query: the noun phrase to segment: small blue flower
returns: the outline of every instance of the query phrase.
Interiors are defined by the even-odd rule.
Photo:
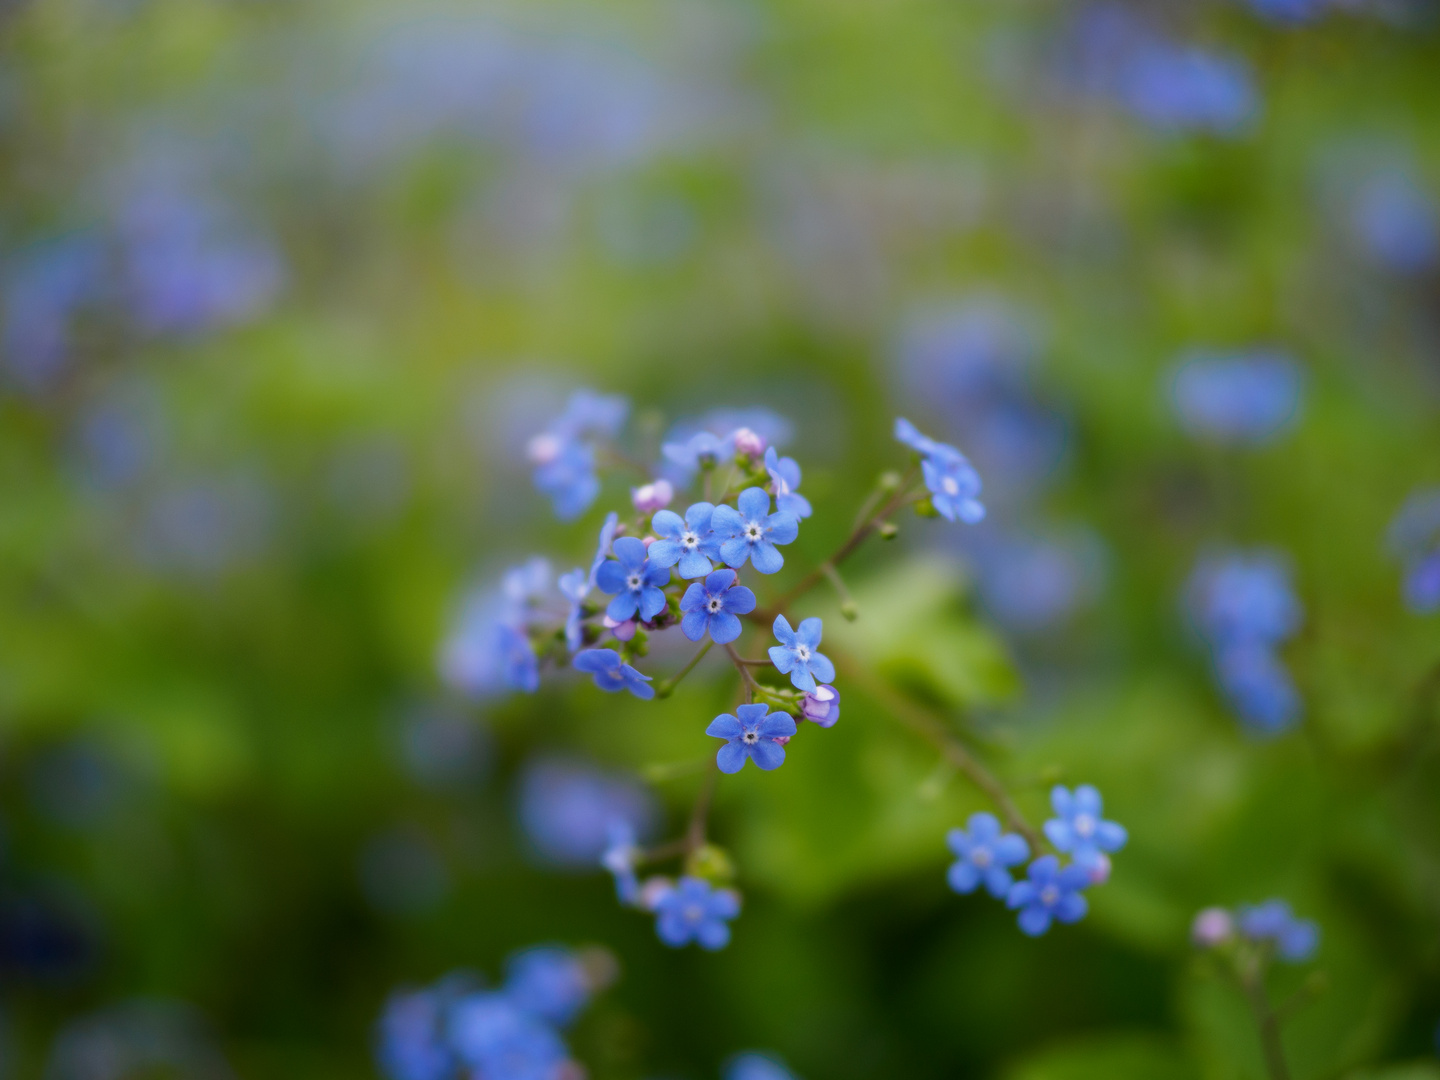
[[[595,685],[609,693],[627,689],[636,697],[646,700],[654,698],[655,692],[649,684],[652,680],[630,665],[622,662],[620,655],[614,649],[589,649],[579,653],[573,658],[572,665],[577,670],[593,674]]]
[[[445,1018],[450,1002],[437,988],[395,993],[387,1001],[378,1026],[377,1054],[382,1072],[392,1080],[449,1080],[455,1073],[456,1061],[446,1039]]]
[[[1356,193],[1351,211],[1351,230],[1367,255],[1384,268],[1399,274],[1418,274],[1434,268],[1440,261],[1440,211],[1433,197],[1422,188],[1407,165],[1391,165],[1367,178]]]
[[[1428,614],[1440,610],[1440,550],[1413,563],[1404,577],[1403,593],[1407,606],[1417,614]]]
[[[505,994],[521,1009],[544,1020],[562,1027],[570,1023],[589,1001],[592,987],[584,966],[571,950],[555,946],[537,946],[510,956],[506,963]]]
[[[829,683],[835,676],[835,667],[827,657],[817,651],[822,632],[822,620],[817,617],[806,618],[794,631],[783,615],[778,615],[773,625],[773,632],[781,644],[768,649],[771,661],[781,674],[790,674],[793,687],[809,692],[815,692],[818,683]]]
[[[506,993],[481,991],[463,998],[452,1007],[449,1026],[451,1043],[466,1066],[487,1077],[502,1077],[506,1080],[551,1080],[569,1057],[564,1042],[548,1023],[518,1006]]]
[[[784,743],[798,731],[794,719],[787,712],[768,713],[768,707],[762,703],[738,705],[737,715],[722,714],[714,719],[706,729],[706,734],[727,741],[717,754],[717,766],[723,772],[731,775],[740,771],[747,760],[753,759],[758,768],[767,771],[778,768],[785,759]]]
[[[1052,789],[1052,806],[1058,817],[1044,822],[1045,834],[1059,851],[1070,854],[1075,865],[1087,871],[1102,864],[1101,854],[1119,851],[1129,839],[1124,826],[1101,819],[1102,801],[1098,790],[1093,785],[1081,785],[1072,792],[1058,785]]]
[[[747,1051],[732,1058],[724,1067],[722,1073],[722,1080],[798,1080],[795,1076],[778,1058],[773,1055],[756,1051]]]
[[[661,510],[653,516],[652,525],[658,538],[649,548],[649,557],[655,565],[663,567],[677,566],[680,577],[687,579],[702,577],[713,571],[712,560],[719,560],[719,549],[711,530],[712,517],[715,507],[709,502],[697,502],[687,509],[683,520],[671,510]]]
[[[597,587],[605,593],[616,594],[607,608],[607,614],[614,621],[621,622],[635,617],[638,610],[641,621],[648,621],[665,608],[666,598],[660,587],[669,583],[670,569],[650,563],[643,540],[633,537],[621,537],[613,542],[612,547],[616,558],[602,563],[595,575]]]
[[[455,626],[445,642],[440,660],[441,673],[448,683],[465,694],[477,698],[487,696],[506,686],[532,693],[539,687],[539,662],[528,633],[533,605],[549,587],[550,569],[545,560],[538,558],[506,572],[498,586],[479,591],[468,597]]]
[[[1268,442],[1292,426],[1300,412],[1304,372],[1291,357],[1278,352],[1259,350],[1236,354],[1196,351],[1185,357],[1169,378],[1172,402],[1181,425],[1190,435],[1222,443],[1255,445]]]
[[[922,434],[911,422],[904,418],[897,417],[894,427],[894,437],[903,444],[909,447],[922,456],[929,456],[936,453],[944,445]]]
[[[581,869],[593,869],[611,841],[616,828],[628,828],[630,837],[647,835],[658,814],[649,790],[626,774],[604,772],[587,763],[561,758],[543,757],[528,763],[522,773],[519,787],[518,816],[528,854],[547,865]]]
[[[1302,701],[1289,673],[1268,645],[1243,643],[1218,648],[1214,656],[1215,673],[1225,699],[1242,721],[1258,734],[1271,735],[1285,731],[1297,723],[1302,711]]]
[[[1318,947],[1319,929],[1313,921],[1296,919],[1288,903],[1279,899],[1273,899],[1259,905],[1243,905],[1238,909],[1236,922],[1241,934],[1251,941],[1273,943],[1278,957],[1290,962],[1302,962],[1311,958]]]
[[[1240,643],[1274,645],[1292,636],[1299,627],[1303,612],[1291,586],[1289,564],[1277,553],[1262,550],[1251,553],[1233,552],[1203,560],[1192,573],[1188,587],[1189,606],[1197,627],[1214,646],[1221,648]]]
[[[666,945],[677,949],[693,942],[708,950],[719,950],[729,943],[731,933],[727,922],[739,916],[741,897],[731,889],[714,889],[706,880],[685,875],[656,902],[657,934]]]
[[[722,438],[708,431],[698,431],[683,442],[671,442],[661,445],[664,457],[688,472],[711,468],[733,456],[733,441],[729,436]]]
[[[614,878],[618,900],[625,905],[636,906],[640,903],[641,887],[634,868],[640,852],[636,840],[634,828],[626,821],[613,821],[609,828],[609,843],[601,858],[601,864]]]
[[[1008,868],[1025,862],[1030,856],[1029,846],[1021,836],[1013,833],[1003,833],[999,821],[991,814],[982,812],[971,815],[964,830],[955,827],[947,834],[947,843],[958,859],[949,869],[947,877],[951,888],[961,894],[972,893],[982,882],[994,898],[1005,900],[1013,883]]]
[[[764,457],[765,467],[771,479],[777,510],[790,514],[802,520],[812,515],[812,507],[806,498],[798,492],[801,481],[801,470],[795,459],[788,457],[780,458],[772,445],[766,449]]]
[[[720,556],[727,566],[738,569],[749,559],[757,572],[771,575],[783,567],[784,559],[775,546],[792,543],[798,535],[798,521],[793,514],[782,512],[770,513],[770,495],[759,487],[750,487],[739,494],[737,510],[726,505],[716,506],[711,521],[715,537],[723,538],[719,548]]]
[[[1403,596],[1407,606],[1416,614],[1428,614],[1440,609],[1440,488],[1423,488],[1411,494],[1390,525],[1388,532],[1388,545],[1391,552],[1404,565]]]
[[[556,583],[569,604],[564,628],[568,648],[572,653],[578,650],[583,643],[583,622],[586,616],[584,603],[595,587],[596,574],[608,555],[618,524],[618,515],[612,511],[603,522],[596,553],[588,572],[577,568],[561,576]]]
[[[539,490],[550,497],[556,514],[563,520],[574,519],[587,510],[599,493],[600,485],[596,472],[593,440],[612,438],[623,424],[629,407],[625,397],[600,395],[588,390],[578,390],[570,399],[564,412],[541,434],[532,439],[527,446],[527,455],[536,466],[534,481]]]
[[[950,521],[960,520],[973,524],[983,519],[986,511],[977,498],[981,490],[981,479],[959,449],[926,437],[906,419],[897,417],[894,430],[895,438],[922,455],[921,467],[927,489],[931,492],[931,503],[940,514]]]
[[[756,605],[755,595],[749,588],[736,584],[737,576],[733,570],[723,569],[710,573],[703,582],[695,582],[690,585],[680,601],[680,610],[685,613],[681,625],[682,631],[691,641],[700,641],[708,631],[716,644],[726,644],[738,638],[742,626],[736,615],[752,612]]]
[[[553,455],[538,463],[533,478],[536,488],[551,499],[556,516],[562,520],[573,520],[585,512],[599,494],[600,484],[595,468],[594,452],[590,445],[578,442],[568,441],[558,445]]]
[[[1033,860],[1028,869],[1028,879],[1015,883],[1010,889],[1006,902],[1009,909],[1019,909],[1018,923],[1023,932],[1031,936],[1043,935],[1049,928],[1053,918],[1065,923],[1073,923],[1084,917],[1088,910],[1088,903],[1080,891],[1089,884],[1090,876],[1084,868],[1073,864],[1062,868],[1055,855],[1045,855]]]

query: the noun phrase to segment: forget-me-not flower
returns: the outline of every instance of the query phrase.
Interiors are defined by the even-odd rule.
[[[1088,903],[1080,891],[1090,883],[1090,876],[1084,867],[1072,864],[1062,868],[1056,855],[1043,855],[1029,865],[1027,879],[1017,882],[1011,888],[1006,900],[1008,908],[1019,909],[1018,923],[1023,932],[1031,936],[1040,936],[1048,930],[1053,919],[1072,924],[1084,917],[1088,910]]]
[[[1260,350],[1232,354],[1198,350],[1187,355],[1169,377],[1172,403],[1182,427],[1191,435],[1222,443],[1264,444],[1291,426],[1299,413],[1303,386],[1303,371],[1291,357],[1279,352]]]
[[[549,1022],[563,1027],[572,1021],[590,1000],[592,986],[584,966],[576,955],[568,949],[555,946],[536,946],[512,955],[506,962],[505,994],[520,1008]]]
[[[715,467],[719,462],[727,459],[733,455],[733,439],[727,436],[723,438],[708,431],[698,431],[683,442],[666,443],[662,445],[662,453],[667,459],[688,472]]]
[[[658,539],[649,546],[649,558],[653,564],[663,567],[677,566],[681,577],[687,579],[703,577],[713,570],[712,560],[719,560],[719,548],[710,528],[715,507],[709,502],[698,502],[687,508],[684,519],[670,510],[662,510],[653,516],[652,525]]]
[[[537,466],[532,478],[536,488],[551,499],[555,514],[562,520],[573,520],[585,512],[599,494],[600,484],[596,471],[594,451],[589,445],[578,441],[556,441],[553,445],[548,442],[532,442],[532,453]]]
[[[647,700],[655,697],[655,691],[649,684],[652,680],[630,665],[623,662],[619,654],[613,649],[588,649],[577,654],[572,662],[574,669],[592,674],[596,686],[607,692],[616,692],[627,689],[636,697]]]
[[[1292,962],[1302,962],[1309,959],[1317,949],[1319,940],[1319,928],[1313,921],[1297,919],[1286,901],[1273,899],[1258,905],[1243,905],[1238,909],[1236,921],[1240,934],[1252,941],[1273,943],[1279,958]]]
[[[749,560],[758,573],[773,574],[783,567],[784,559],[775,546],[792,543],[798,535],[798,521],[794,515],[781,511],[770,513],[770,496],[763,488],[751,487],[741,492],[737,500],[738,510],[727,505],[716,506],[710,524],[716,537],[721,539],[718,552],[726,565],[737,569]]]
[[[1388,545],[1391,552],[1404,566],[1403,595],[1407,606],[1419,615],[1440,610],[1440,488],[1424,488],[1411,494],[1388,528]]]
[[[584,603],[596,585],[596,575],[608,556],[618,525],[618,515],[612,511],[603,522],[596,552],[588,572],[577,568],[561,576],[556,583],[569,604],[564,629],[568,649],[572,652],[577,651],[583,643],[583,621],[585,617]]]
[[[935,510],[950,521],[960,520],[973,524],[983,519],[986,511],[977,498],[981,490],[980,478],[964,455],[956,448],[923,435],[913,424],[904,418],[897,418],[894,427],[894,437],[921,455],[922,473]]]
[[[775,497],[777,510],[792,514],[799,520],[812,516],[812,507],[806,498],[798,492],[801,481],[801,470],[795,459],[788,457],[780,458],[772,445],[764,451],[764,462]]]
[[[827,657],[817,651],[822,636],[822,620],[817,617],[806,618],[794,631],[783,615],[777,615],[772,630],[781,644],[768,649],[771,661],[780,673],[790,675],[793,687],[808,692],[815,692],[818,683],[829,683],[835,676],[835,667]]]
[[[666,598],[660,587],[669,583],[670,569],[656,565],[648,559],[645,544],[636,537],[620,537],[613,542],[612,549],[616,559],[603,562],[594,576],[597,586],[604,593],[615,594],[607,609],[609,617],[618,622],[634,618],[638,610],[641,621],[649,621],[666,607]]]
[[[543,558],[535,558],[504,573],[500,585],[474,593],[467,599],[454,628],[444,645],[440,661],[442,674],[448,683],[472,697],[483,697],[505,686],[533,693],[539,686],[539,662],[528,633],[533,606],[549,587],[550,567]]]
[[[784,712],[768,713],[768,706],[762,703],[738,705],[737,715],[722,714],[714,719],[706,729],[706,735],[727,740],[717,753],[717,767],[727,774],[739,773],[747,760],[753,760],[759,769],[769,771],[779,767],[785,759],[784,741],[795,735],[797,730],[793,717]]]
[[[1101,863],[1100,854],[1118,851],[1128,841],[1128,834],[1122,825],[1101,819],[1102,800],[1097,788],[1088,784],[1079,786],[1072,792],[1059,784],[1051,790],[1052,808],[1058,816],[1045,822],[1044,829],[1047,837],[1059,851],[1070,854],[1075,865],[1089,870]]]
[[[1005,900],[1013,883],[1008,868],[1025,862],[1030,854],[1028,843],[1019,834],[1003,833],[999,820],[992,814],[980,812],[969,816],[966,829],[954,828],[947,834],[947,844],[958,859],[948,870],[947,879],[951,888],[961,894],[971,893],[982,883],[994,898]]]
[[[445,1018],[451,1003],[447,996],[437,987],[393,994],[387,1001],[378,1026],[377,1054],[381,1069],[390,1080],[449,1080],[455,1074],[456,1062],[445,1032]]]
[[[804,718],[824,728],[832,727],[838,720],[840,712],[840,695],[832,685],[822,684],[805,694],[801,701],[801,713]]]
[[[449,1021],[450,1041],[464,1064],[482,1076],[504,1077],[508,1080],[548,1080],[567,1061],[568,1053],[563,1040],[546,1020],[521,1008],[506,993],[490,991],[471,994],[457,1002],[452,1008]]]
[[[611,823],[608,830],[609,843],[601,857],[601,864],[614,878],[618,900],[624,905],[638,905],[641,889],[635,870],[636,861],[640,852],[633,827],[629,822],[618,820]]]
[[[1216,677],[1226,701],[1244,723],[1258,734],[1277,734],[1291,727],[1300,717],[1302,704],[1299,693],[1289,672],[1269,646],[1244,642],[1219,648],[1214,657]]]
[[[708,950],[722,949],[730,940],[728,921],[738,916],[740,909],[740,897],[734,890],[713,887],[706,880],[685,875],[655,903],[657,934],[666,945],[678,948],[694,942]]]
[[[691,641],[699,641],[708,633],[717,644],[726,644],[737,639],[741,631],[741,624],[737,616],[753,611],[756,605],[755,595],[749,588],[736,584],[737,576],[734,570],[722,569],[708,574],[703,582],[693,582],[680,600],[680,609],[684,614],[681,625],[682,631]]]

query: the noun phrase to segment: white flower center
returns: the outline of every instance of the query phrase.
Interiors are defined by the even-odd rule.
[[[798,660],[803,662],[809,660],[811,656],[809,648],[803,644],[798,644],[795,648],[795,654]]]
[[[742,737],[744,742],[748,745],[753,745],[757,743],[759,739],[758,731],[746,731]]]
[[[628,588],[633,591],[641,589],[642,581],[642,577],[638,574],[632,574],[626,578]]]
[[[526,449],[527,455],[532,462],[539,465],[547,464],[554,461],[559,456],[562,446],[560,439],[550,434],[542,434],[536,436],[529,441]]]
[[[1082,838],[1089,838],[1095,833],[1097,826],[1097,821],[1092,815],[1083,813],[1075,816],[1072,826],[1076,834]]]
[[[703,907],[697,904],[689,904],[683,910],[683,916],[684,920],[690,923],[699,923],[705,920],[705,912]]]
[[[699,539],[696,533],[687,531],[682,536],[681,540],[682,546],[692,549],[698,545]]]
[[[708,610],[713,613],[719,613],[722,609],[722,600],[718,597],[713,597],[708,600],[707,606]]]
[[[752,541],[757,541],[761,538],[762,532],[760,525],[753,522],[748,524],[745,530],[746,538]]]
[[[1054,885],[1047,885],[1039,892],[1039,898],[1042,904],[1048,907],[1054,906],[1058,901],[1060,897],[1060,890]]]
[[[974,847],[969,858],[973,865],[982,870],[988,867],[992,861],[992,855],[988,848],[982,847]]]
[[[940,485],[944,493],[952,497],[959,495],[959,485],[956,479],[952,476],[946,476],[942,480]]]

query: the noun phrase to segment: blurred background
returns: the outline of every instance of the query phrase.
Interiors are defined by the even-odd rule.
[[[7,0],[0,21],[0,1076],[77,1079],[373,1077],[374,1022],[390,990],[468,968],[495,976],[505,955],[537,941],[605,945],[622,971],[572,1033],[593,1080],[713,1077],[734,1052],[767,1047],[806,1079],[1239,1080],[1262,1075],[1245,1006],[1188,945],[1195,910],[1282,895],[1321,926],[1326,993],[1287,1030],[1295,1076],[1432,1079],[1440,999],[1440,562],[1440,6],[1420,0],[824,0],[30,0]],[[915,519],[850,567],[861,619],[844,628],[822,589],[812,612],[896,685],[951,710],[1038,820],[1051,782],[1096,782],[1132,839],[1084,923],[1027,940],[999,904],[946,889],[944,832],[985,803],[860,693],[776,775],[743,774],[721,786],[713,835],[735,854],[747,906],[724,953],[667,950],[597,868],[596,815],[619,809],[656,837],[683,820],[698,783],[704,723],[731,699],[724,668],[704,666],[672,700],[645,705],[562,675],[531,696],[470,698],[445,685],[436,660],[468,590],[539,551],[561,568],[588,564],[599,520],[639,477],[612,476],[591,515],[563,525],[531,485],[523,448],[580,385],[631,398],[628,446],[650,461],[670,423],[721,407],[763,406],[786,418],[815,514],[786,555],[799,574],[838,544],[877,472],[904,460],[889,431],[897,413],[963,448],[985,478],[989,519],[975,530]],[[1236,550],[1284,568],[1304,614],[1256,682],[1224,682],[1185,599],[1194,568]],[[690,647],[657,642],[648,673],[673,671]]]

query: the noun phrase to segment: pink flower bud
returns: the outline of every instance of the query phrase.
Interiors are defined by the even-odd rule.
[[[654,911],[660,901],[674,889],[674,883],[668,878],[656,876],[646,879],[641,885],[638,902],[640,907],[646,910]]]
[[[803,718],[811,721],[822,727],[829,728],[838,721],[840,696],[833,686],[826,684],[819,684],[814,691],[805,694],[801,701],[801,711]]]
[[[623,642],[631,640],[635,634],[637,626],[634,619],[617,622],[606,615],[602,621],[604,626],[610,630],[616,639]]]
[[[1109,856],[1103,853],[1096,853],[1095,862],[1088,869],[1090,885],[1101,885],[1108,881],[1112,871],[1112,864]]]
[[[667,507],[674,500],[674,488],[668,480],[658,479],[653,482],[631,490],[632,503],[637,512],[644,514],[652,514]]]
[[[647,535],[641,538],[648,552],[648,548],[657,541],[657,537],[651,535]]]
[[[1195,944],[1202,948],[1212,948],[1229,940],[1234,934],[1234,920],[1230,912],[1223,908],[1213,907],[1204,909],[1197,914],[1192,925],[1191,936]]]
[[[777,744],[783,746],[787,745],[792,736],[773,736],[772,739]]]
[[[759,435],[749,428],[741,427],[733,433],[734,444],[737,455],[749,458],[759,458],[764,454],[766,447],[764,439]]]
[[[526,447],[526,455],[531,462],[537,465],[549,464],[558,458],[563,448],[562,440],[554,434],[543,433],[530,439]]]

